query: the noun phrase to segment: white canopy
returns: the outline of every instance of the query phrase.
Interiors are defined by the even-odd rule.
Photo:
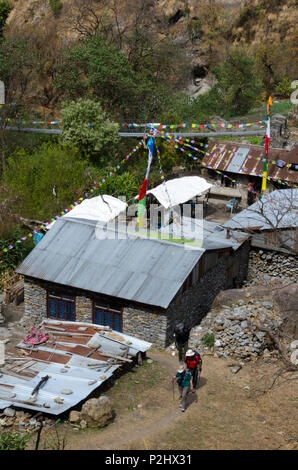
[[[194,197],[202,194],[213,186],[204,179],[204,178],[196,176],[186,176],[188,177],[177,178],[170,180],[165,183],[158,186],[148,191],[147,190],[147,194],[153,194],[160,203],[160,204],[166,208],[166,209],[188,201]]]
[[[104,222],[108,222],[112,220],[117,217],[120,213],[126,210],[127,204],[124,202],[112,196],[108,195],[102,195],[90,199],[86,199],[80,204],[75,207],[70,211],[62,217],[68,217],[77,218],[100,221]],[[54,222],[46,228],[51,228],[51,226],[56,222]]]

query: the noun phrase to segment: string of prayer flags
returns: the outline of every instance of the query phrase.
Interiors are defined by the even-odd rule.
[[[87,198],[99,188],[99,187],[107,180],[103,178],[91,188],[88,192],[84,193],[83,197],[80,198],[58,214],[50,219],[38,228],[34,230],[27,235],[19,239],[14,242],[10,242],[8,246],[1,251],[0,252],[0,257],[3,253],[7,253],[10,250],[29,239],[33,237],[41,231],[39,230],[44,230],[53,222],[69,212],[76,206],[80,204],[83,200]],[[108,177],[113,176],[121,167],[124,163],[128,161],[131,156],[144,144],[143,140],[136,145],[133,150],[126,155],[113,170],[109,172]]]

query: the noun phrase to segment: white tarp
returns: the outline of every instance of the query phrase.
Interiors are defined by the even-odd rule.
[[[148,191],[147,190],[147,194],[153,194],[160,203],[160,204],[166,208],[177,206],[179,204],[186,202],[210,189],[213,185],[207,182],[204,178],[196,176],[188,176],[186,177],[178,178],[167,181],[165,184],[162,184]]]
[[[90,199],[86,199],[80,204],[75,207],[70,211],[62,217],[80,218],[84,219],[100,221],[104,222],[108,222],[112,220],[117,217],[120,213],[126,210],[127,204],[124,202],[112,196],[108,195],[102,195]],[[46,227],[51,228],[55,222]]]

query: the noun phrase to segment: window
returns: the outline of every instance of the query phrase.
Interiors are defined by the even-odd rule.
[[[47,315],[50,318],[61,320],[71,321],[75,321],[75,298],[71,296],[65,296],[67,295],[60,296],[52,294],[48,294]]]
[[[119,311],[114,310],[96,305],[94,305],[93,312],[93,322],[101,325],[108,326],[114,330],[121,332],[122,330],[122,313]]]

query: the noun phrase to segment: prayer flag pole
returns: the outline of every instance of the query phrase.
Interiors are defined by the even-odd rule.
[[[263,193],[266,189],[267,178],[268,160],[268,153],[270,137],[270,118],[271,112],[272,100],[271,95],[268,100],[267,107],[267,125],[266,134],[265,151],[265,155],[263,171],[262,186],[261,192]]]

